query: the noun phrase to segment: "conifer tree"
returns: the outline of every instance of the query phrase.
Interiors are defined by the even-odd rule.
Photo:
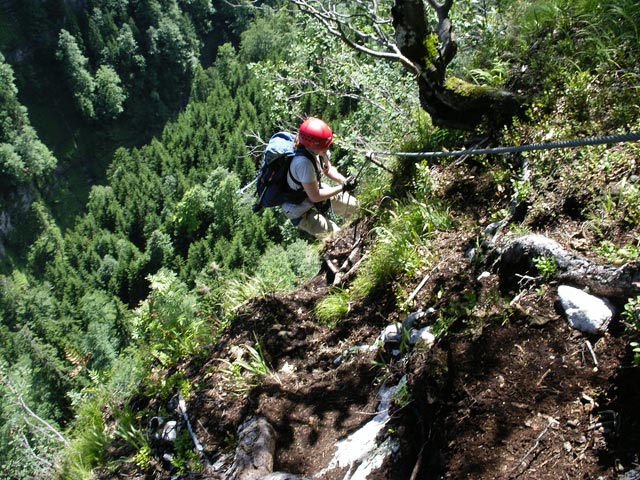
[[[93,78],[89,70],[88,59],[82,53],[75,38],[67,31],[63,29],[59,33],[58,47],[56,53],[56,57],[62,64],[63,71],[67,79],[67,83],[76,103],[77,107],[85,118],[89,119],[93,119],[95,115],[93,100],[95,86]]]
[[[0,184],[4,186],[22,184],[32,181],[40,182],[55,168],[57,162],[51,151],[40,141],[34,129],[30,124],[26,109],[18,100],[18,90],[15,84],[13,69],[4,61],[4,57],[0,53]]]
[[[96,117],[108,120],[114,119],[122,113],[123,109],[123,104],[126,98],[126,94],[121,86],[121,81],[116,71],[110,65],[101,65],[96,73],[95,82],[95,98],[94,102]]]

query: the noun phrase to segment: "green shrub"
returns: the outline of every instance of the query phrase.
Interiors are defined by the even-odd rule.
[[[148,277],[151,285],[151,291],[148,298],[135,310],[133,335],[134,339],[147,345],[152,356],[165,365],[176,362],[188,355],[197,353],[203,343],[211,333],[202,320],[196,316],[196,298],[194,294],[189,292],[185,284],[179,281],[176,274],[166,269],[162,269],[156,274]]]
[[[451,227],[452,222],[447,208],[441,205],[436,201],[418,201],[411,197],[406,204],[398,205],[397,211],[391,212],[388,220],[382,225],[375,228],[377,239],[368,256],[363,262],[360,272],[350,288],[351,298],[357,299],[363,298],[368,295],[378,286],[389,282],[401,274],[411,275],[420,267],[428,263],[427,253],[420,248],[427,246],[429,236],[440,230],[445,230]]]
[[[72,432],[73,439],[64,454],[59,475],[59,480],[88,480],[92,478],[92,469],[103,462],[107,446],[110,440],[104,425],[100,399],[96,399],[83,403],[79,410]]]
[[[630,346],[633,353],[634,365],[640,365],[640,344],[637,340],[640,336],[640,296],[637,297],[628,299],[628,300],[624,307],[622,315],[627,332],[629,332],[635,340],[630,342]]]
[[[255,347],[247,344],[241,345],[242,355],[232,362],[225,360],[220,360],[226,365],[223,370],[227,378],[227,382],[230,390],[238,394],[245,393],[257,385],[265,377],[270,377],[278,382],[280,381],[277,373],[273,372],[265,357],[261,343],[256,338]]]
[[[553,277],[557,269],[557,265],[554,257],[541,256],[533,259],[534,266],[536,267],[541,276],[545,279],[549,279]]]

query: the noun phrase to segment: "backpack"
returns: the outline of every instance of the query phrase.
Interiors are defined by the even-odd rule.
[[[294,190],[289,187],[287,180],[292,159],[297,155],[303,154],[308,158],[312,159],[309,152],[302,148],[296,150],[294,146],[295,134],[288,132],[278,132],[271,137],[265,150],[263,161],[258,172],[256,182],[258,199],[253,208],[254,213],[265,207],[275,207],[287,202],[292,203],[300,203],[306,199],[306,193],[302,190]],[[292,177],[293,181],[301,185],[296,179]]]

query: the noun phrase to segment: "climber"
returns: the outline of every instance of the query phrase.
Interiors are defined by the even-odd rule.
[[[295,140],[296,154],[291,162],[287,179],[288,186],[295,191],[305,190],[306,198],[299,203],[283,203],[281,207],[286,216],[300,229],[317,238],[340,229],[337,224],[326,216],[330,208],[337,215],[346,219],[354,215],[358,207],[357,199],[350,194],[357,186],[357,179],[352,176],[346,178],[331,164],[329,148],[333,141],[332,131],[323,120],[309,116],[300,126]],[[327,185],[321,182],[322,174],[338,184],[334,186]]]

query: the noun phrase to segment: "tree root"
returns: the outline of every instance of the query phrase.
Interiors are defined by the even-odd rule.
[[[506,286],[517,284],[517,275],[525,275],[536,271],[534,259],[541,257],[554,258],[556,268],[550,279],[574,285],[579,288],[587,288],[592,294],[609,298],[613,300],[625,301],[630,297],[640,294],[640,262],[631,262],[621,266],[596,264],[565,249],[559,243],[544,236],[536,234],[529,234],[516,239],[502,248],[496,249],[500,256],[498,260],[498,268],[502,283]]]
[[[225,480],[304,480],[304,477],[292,474],[280,472],[273,472],[276,440],[274,428],[262,417],[250,416],[238,427],[238,443],[233,464],[225,476]]]
[[[361,244],[362,239],[358,239],[355,243],[352,250],[347,258],[340,267],[336,266],[326,253],[323,257],[324,262],[333,277],[327,280],[333,287],[343,283],[354,275],[357,268],[363,260]]]

